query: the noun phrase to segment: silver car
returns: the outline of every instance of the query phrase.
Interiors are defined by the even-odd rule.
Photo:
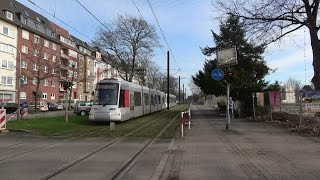
[[[93,104],[93,102],[91,101],[78,101],[75,106],[74,109],[74,113],[75,113],[82,116],[87,115],[90,113],[91,108]]]

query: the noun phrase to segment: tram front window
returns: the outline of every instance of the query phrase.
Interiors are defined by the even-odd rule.
[[[110,83],[106,84],[99,84],[97,89],[98,91],[98,98],[96,103],[95,101],[95,104],[104,105],[117,105],[118,99],[118,94],[119,84],[113,83]]]

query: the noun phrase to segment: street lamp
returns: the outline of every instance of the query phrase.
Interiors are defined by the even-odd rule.
[[[16,50],[19,54],[19,62],[17,64],[19,63],[19,69],[17,75],[18,85],[17,90],[18,98],[17,102],[18,100],[18,107],[17,116],[17,120],[20,120],[20,93],[21,89],[20,91],[21,85],[21,54],[20,50],[16,47],[12,45],[4,43],[2,43],[2,44],[10,46],[15,49],[16,49]]]
[[[2,43],[2,44],[7,45],[17,50],[19,54],[19,67],[17,75],[18,83],[17,91],[18,97],[18,105],[17,120],[20,120],[20,93],[21,89],[20,91],[21,85],[20,86],[21,80],[21,54],[20,50],[16,47],[11,45],[11,44]]]
[[[18,51],[19,55],[19,73],[16,75],[18,75],[17,80],[18,78],[18,88],[17,90],[18,98],[17,102],[18,100],[18,109],[17,116],[17,120],[20,120],[21,117],[20,114],[21,116],[20,111],[20,101],[21,85],[21,53],[19,49],[13,46],[11,47],[15,48]]]

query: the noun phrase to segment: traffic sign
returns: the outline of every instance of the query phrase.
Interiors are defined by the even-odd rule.
[[[223,79],[224,75],[224,71],[220,68],[216,68],[212,71],[211,75],[214,80],[218,80],[218,81],[222,79]]]

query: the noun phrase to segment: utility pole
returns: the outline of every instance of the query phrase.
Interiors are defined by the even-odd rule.
[[[185,90],[185,100],[187,100],[187,96],[186,87]]]
[[[170,72],[169,74],[170,70],[169,67],[170,69],[169,58],[169,51],[167,51],[167,108],[169,111],[169,98],[170,100],[169,95],[169,88],[170,90],[169,85],[169,78]]]
[[[184,104],[184,83],[183,86],[182,91],[183,89],[182,97],[182,101]]]
[[[179,78],[179,91],[178,89],[179,102],[178,104],[180,105],[180,75]]]

